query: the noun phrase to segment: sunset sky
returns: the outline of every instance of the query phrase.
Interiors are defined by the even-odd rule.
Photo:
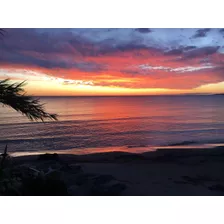
[[[10,78],[15,81],[27,80],[26,90],[29,94],[41,96],[46,95],[124,95],[171,94],[194,93],[224,93],[224,29],[164,29],[135,28],[131,29],[5,29],[5,35],[0,40],[0,79]]]

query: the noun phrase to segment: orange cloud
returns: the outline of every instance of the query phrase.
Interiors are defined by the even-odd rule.
[[[19,56],[24,57],[24,61],[22,60],[8,62],[4,61],[0,62],[1,67],[0,72],[0,78],[11,77],[18,80],[22,80],[27,78],[29,82],[32,81],[46,82],[44,90],[48,94],[47,85],[54,95],[58,91],[69,91],[69,95],[77,92],[77,80],[85,84],[82,86],[93,86],[89,89],[78,89],[80,93],[91,93],[95,90],[97,94],[116,94],[123,93],[138,94],[155,92],[170,93],[194,92],[196,88],[210,84],[218,83],[223,81],[224,61],[224,54],[215,51],[219,48],[201,48],[195,50],[194,47],[186,53],[182,48],[170,51],[154,48],[145,48],[118,50],[96,54],[98,55],[90,54],[84,55],[77,49],[65,44],[61,48],[58,52],[47,51],[43,53],[39,51],[29,50],[19,50]],[[68,86],[61,88],[53,82],[60,79],[64,80],[60,83]],[[92,51],[96,50],[98,46],[88,45],[87,48]],[[211,92],[216,92],[216,90],[211,88],[207,89]],[[28,88],[31,93],[33,88]],[[58,89],[53,90],[53,86]]]

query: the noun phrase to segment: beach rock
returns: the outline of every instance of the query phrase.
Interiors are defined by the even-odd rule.
[[[107,191],[107,195],[112,196],[120,195],[127,187],[125,184],[121,183],[116,183],[118,184],[115,184],[110,187],[109,188]]]
[[[199,175],[194,177],[186,176],[182,176],[183,179],[188,182],[194,185],[204,185],[206,183],[213,181],[215,181],[215,179],[208,176]]]
[[[32,167],[28,164],[23,164],[25,165],[18,166],[10,169],[11,171],[11,177],[24,178],[29,178],[35,176],[39,175],[38,174],[38,170],[35,169],[35,167]]]
[[[50,178],[43,178],[39,176],[35,178],[31,178],[25,179],[23,181],[22,195],[31,196],[63,196],[68,195],[67,188],[66,184],[61,180],[60,179]]]
[[[91,190],[91,195],[94,196],[118,196],[122,194],[122,192],[128,187],[125,184],[121,183],[115,183],[117,184],[105,185],[94,185]]]
[[[7,196],[19,196],[21,195],[21,191],[22,183],[19,181],[15,179],[10,179],[10,182],[6,184],[5,183],[5,188],[4,195]]]
[[[61,177],[61,173],[60,172],[56,170],[53,170],[51,171],[46,174],[45,173],[45,178],[53,180],[59,180]]]
[[[128,162],[133,161],[142,160],[145,158],[141,155],[137,154],[133,154],[129,153],[130,154],[125,154],[116,156],[116,159],[118,159],[122,161],[123,162]]]
[[[79,185],[91,184],[93,179],[96,175],[92,174],[82,174],[77,176],[75,181],[77,185],[81,186]]]
[[[66,172],[70,172],[72,170],[70,166],[71,165],[65,164],[63,165],[61,165],[59,169],[61,171]]]
[[[69,187],[68,190],[68,195],[73,196],[90,196],[90,188],[87,184],[87,186],[83,186],[73,185]]]
[[[37,169],[45,171],[50,167],[53,169],[55,169],[60,170],[63,166],[60,162],[56,160],[57,161],[53,160],[47,160],[49,161],[45,160],[47,161],[39,161],[37,162],[39,163],[35,164]]]
[[[73,185],[69,187],[68,190],[68,195],[74,196],[78,196],[79,195],[80,189],[78,188],[81,188],[77,185]]]
[[[72,164],[67,167],[64,167],[63,170],[64,170],[68,169],[66,170],[74,174],[78,173],[83,172],[82,167],[80,165]]]
[[[101,184],[105,184],[115,179],[112,175],[101,175],[99,176],[98,176],[93,179],[93,183],[97,185]]]
[[[207,187],[211,190],[224,192],[224,186],[220,184],[215,184],[217,185],[214,185],[210,187]]]
[[[67,188],[66,184],[61,180],[55,179],[47,179],[45,183],[45,190],[46,194],[44,195],[49,196],[64,196],[68,195]]]

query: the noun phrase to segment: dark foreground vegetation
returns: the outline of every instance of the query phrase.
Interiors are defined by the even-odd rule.
[[[84,172],[81,166],[75,163],[69,163],[60,158],[58,154],[44,154],[38,156],[35,160],[25,161],[18,161],[14,158],[7,157],[4,162],[4,165],[1,170],[0,175],[0,195],[4,196],[53,196],[86,195],[120,195],[123,190],[126,189],[126,185],[120,181],[116,180],[112,175],[102,175]]]

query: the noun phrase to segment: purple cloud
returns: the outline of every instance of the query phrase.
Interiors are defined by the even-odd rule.
[[[194,36],[192,37],[195,38],[205,37],[207,34],[211,29],[209,28],[204,28],[206,29],[201,29],[197,30]]]
[[[149,28],[136,28],[135,31],[142,33],[149,33],[153,31]]]

